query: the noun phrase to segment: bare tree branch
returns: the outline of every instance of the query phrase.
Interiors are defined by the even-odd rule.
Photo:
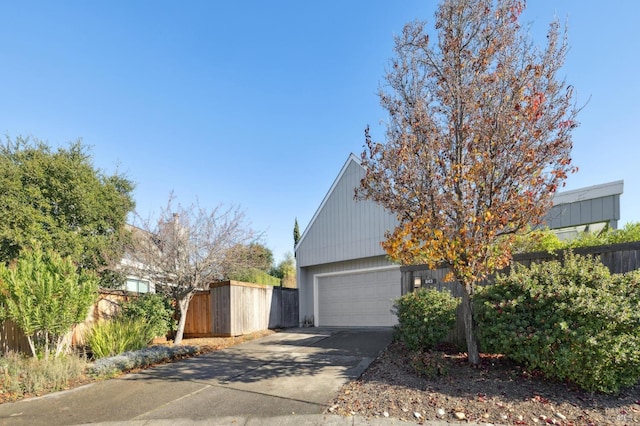
[[[141,275],[155,283],[157,290],[165,293],[174,299],[179,310],[180,316],[174,344],[178,344],[182,340],[187,310],[191,299],[197,291],[207,289],[210,284],[221,280],[226,269],[238,266],[233,263],[244,261],[228,255],[236,245],[254,242],[259,236],[245,222],[245,213],[235,206],[225,208],[220,205],[210,210],[203,208],[196,204],[185,207],[174,204],[175,198],[172,193],[165,207],[156,221],[144,220],[132,232],[132,245],[128,255],[126,266],[131,273]]]

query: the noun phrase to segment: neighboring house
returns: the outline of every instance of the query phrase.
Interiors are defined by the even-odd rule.
[[[398,322],[391,312],[392,300],[401,296],[401,278],[400,265],[390,262],[380,244],[384,240],[385,232],[394,228],[397,223],[396,217],[372,201],[356,201],[353,193],[365,174],[359,158],[351,154],[344,165],[301,237],[296,247],[297,279],[298,284],[301,322],[317,326],[391,326]],[[615,182],[557,194],[554,200],[554,206],[545,219],[551,228],[561,228],[561,235],[602,227],[606,224],[615,229],[619,218],[619,198],[623,188],[623,181]]]
[[[124,256],[120,263],[121,269],[126,273],[126,281],[123,289],[129,292],[142,293],[156,293],[155,283],[145,276],[144,270],[148,268],[146,266],[135,260],[135,259],[131,252],[125,251]],[[127,230],[133,233],[145,233],[146,231],[132,225],[126,224],[125,226]]]
[[[610,229],[617,229],[620,212],[620,196],[623,192],[623,180],[557,193],[554,198],[554,205],[545,217],[544,222],[549,228],[553,229],[560,239],[567,239],[576,237],[580,232],[598,232],[608,225]]]

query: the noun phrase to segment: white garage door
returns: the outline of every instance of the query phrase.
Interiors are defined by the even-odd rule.
[[[319,326],[391,326],[397,324],[397,319],[391,312],[392,300],[400,296],[401,274],[399,269],[386,270],[319,277],[317,281],[317,321]]]

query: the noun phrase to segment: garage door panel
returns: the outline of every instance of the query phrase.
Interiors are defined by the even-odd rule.
[[[325,277],[319,277],[317,282],[318,312],[318,323],[322,326],[389,326],[397,324],[397,319],[391,312],[392,300],[400,296],[400,272],[397,268],[393,270],[350,273]]]

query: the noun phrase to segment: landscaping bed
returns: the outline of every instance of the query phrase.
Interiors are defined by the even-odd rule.
[[[549,424],[564,425],[625,425],[640,424],[640,385],[625,389],[616,395],[584,392],[568,383],[549,381],[534,372],[529,372],[501,356],[483,355],[481,365],[473,367],[466,362],[466,355],[449,348],[443,348],[418,360],[424,375],[418,375],[412,366],[416,361],[402,344],[395,342],[390,345],[358,379],[343,386],[334,400],[330,402],[329,412],[345,416],[390,417],[420,424],[428,420],[440,420],[454,423],[475,422],[482,424],[535,425]]]

